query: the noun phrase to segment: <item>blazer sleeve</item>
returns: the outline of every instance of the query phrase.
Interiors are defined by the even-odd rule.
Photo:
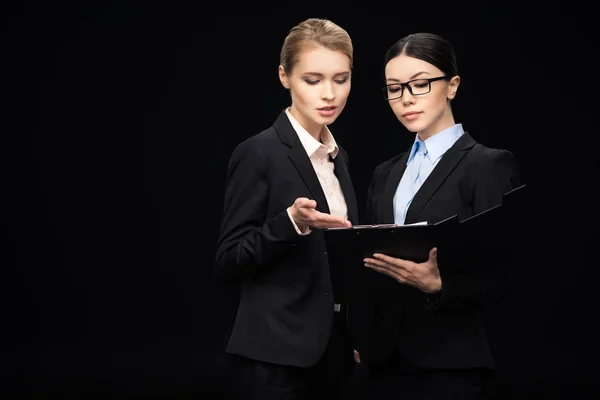
[[[448,260],[438,259],[442,281],[442,291],[435,295],[428,297],[428,303],[433,308],[461,308],[465,307],[484,308],[503,298],[508,294],[513,264],[517,255],[516,247],[498,243],[493,244],[495,250],[481,256],[479,252],[472,252],[473,243],[464,243],[452,252],[459,255]],[[483,157],[477,163],[473,163],[468,172],[474,179],[465,179],[466,185],[460,189],[471,194],[473,215],[489,209],[501,203],[504,194],[521,184],[519,167],[513,154],[507,150],[495,149],[486,149],[492,151]],[[470,273],[460,273],[444,272],[444,265],[445,261],[453,263],[457,262],[470,264]],[[511,239],[507,243],[514,243]]]
[[[225,282],[248,279],[266,271],[273,262],[295,245],[300,236],[295,231],[286,209],[281,210],[272,216],[268,216],[269,199],[271,188],[269,182],[269,170],[265,150],[258,141],[249,140],[236,147],[229,161],[219,239],[217,245],[215,264],[215,276],[217,280]]]

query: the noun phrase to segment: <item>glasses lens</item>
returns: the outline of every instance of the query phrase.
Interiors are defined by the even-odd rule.
[[[384,88],[384,94],[387,100],[388,99],[392,99],[396,98],[401,97],[402,93],[402,85],[398,84],[391,84],[393,85],[389,85]]]
[[[430,82],[427,80],[423,79],[419,79],[419,80],[412,81],[410,84],[412,91],[413,95],[419,95],[428,93],[430,90]]]

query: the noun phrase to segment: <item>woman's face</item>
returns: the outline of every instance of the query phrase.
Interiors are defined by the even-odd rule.
[[[292,102],[290,112],[302,126],[318,140],[322,127],[333,123],[343,110],[350,92],[351,84],[350,58],[341,51],[334,51],[315,44],[305,44],[298,56],[298,62],[294,65],[291,74],[287,74],[280,65],[279,70],[279,76],[283,86],[290,89]]]
[[[398,119],[409,131],[418,133],[421,141],[455,124],[449,103],[455,96],[460,80],[457,75],[449,79],[438,80],[430,83],[430,92],[425,94],[413,95],[405,84],[403,92],[399,90],[401,85],[388,86],[389,97],[399,96],[401,92],[403,96],[388,101],[394,113]],[[400,55],[390,60],[385,67],[386,85],[400,84],[417,79],[424,79],[441,77],[445,74],[433,65],[422,60],[404,55]],[[420,90],[425,91],[428,86],[424,85],[413,85],[414,92]]]

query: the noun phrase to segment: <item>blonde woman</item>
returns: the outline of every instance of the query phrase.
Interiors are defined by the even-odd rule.
[[[232,153],[228,168],[222,220],[216,255],[216,276],[220,281],[239,283],[239,302],[226,347],[234,362],[240,399],[288,399],[339,398],[343,377],[351,371],[353,364],[353,351],[345,332],[345,305],[334,304],[322,227],[350,227],[358,217],[355,194],[348,170],[348,155],[335,139],[329,127],[341,115],[351,90],[353,47],[348,32],[326,19],[311,18],[292,28],[282,46],[278,71],[281,84],[290,92],[291,104],[283,109],[272,126],[240,143]]]

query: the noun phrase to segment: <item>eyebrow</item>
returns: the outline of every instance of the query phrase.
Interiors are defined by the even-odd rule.
[[[325,76],[321,73],[315,72],[306,72],[301,75],[303,76],[310,75],[322,78]],[[343,72],[341,72],[334,74],[334,77],[344,76],[348,76],[351,74],[347,71]]]
[[[422,74],[430,74],[429,72],[425,71],[420,71],[412,75],[409,79],[409,81],[417,77]],[[386,81],[400,82],[401,81],[395,78],[387,78]]]

